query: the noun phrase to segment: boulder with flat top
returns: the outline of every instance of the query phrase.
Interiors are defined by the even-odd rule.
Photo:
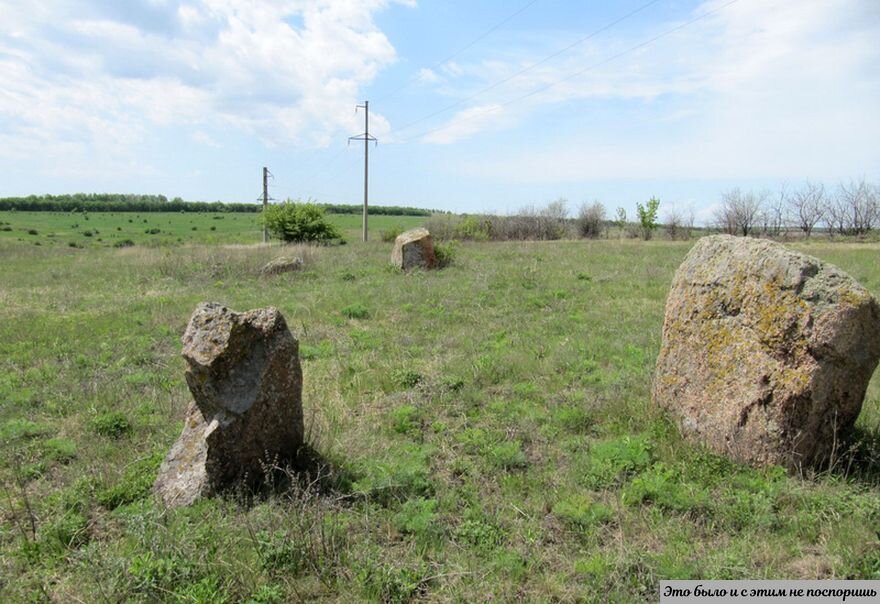
[[[778,464],[791,468],[819,465],[827,461],[849,432],[861,410],[866,389],[880,357],[880,308],[871,293],[838,268],[770,241],[719,235],[700,239],[677,270],[666,304],[661,346],[653,384],[652,402],[670,412],[685,436],[731,458],[754,465]]]
[[[432,269],[437,267],[437,261],[434,251],[432,238],[428,230],[424,228],[416,228],[403,233],[396,238],[391,257],[391,264],[403,270],[410,270],[415,268]]]

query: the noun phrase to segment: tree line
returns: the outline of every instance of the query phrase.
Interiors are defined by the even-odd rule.
[[[169,200],[165,195],[119,194],[109,193],[77,193],[60,195],[32,195],[24,197],[14,197],[0,198],[0,211],[10,211],[101,212],[227,212],[258,213],[262,208],[261,204],[253,203],[219,202],[198,202],[184,201],[180,196]],[[370,206],[370,215],[392,215],[429,216],[434,212],[425,209],[399,206]],[[360,214],[363,206],[342,204],[316,204],[328,213],[339,214]]]
[[[775,194],[768,191],[754,192],[735,188],[724,193],[721,198],[721,202],[714,214],[714,226],[724,233],[743,236],[759,235],[764,236],[778,236],[792,230],[799,231],[808,239],[818,228],[831,235],[864,235],[880,226],[880,186],[861,180],[840,184],[832,188],[826,188],[823,184],[808,182],[794,188],[784,188]]]

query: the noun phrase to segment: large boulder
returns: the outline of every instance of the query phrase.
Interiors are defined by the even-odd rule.
[[[391,264],[406,271],[414,268],[431,269],[437,267],[437,262],[431,236],[428,230],[424,228],[415,228],[403,233],[396,238],[391,257]]]
[[[652,402],[670,411],[686,436],[736,460],[756,465],[779,464],[793,469],[825,462],[859,415],[868,383],[880,357],[880,308],[870,293],[839,269],[770,241],[720,235],[702,238],[691,250],[676,273],[666,305],[661,347],[653,385]]]
[[[257,482],[264,474],[264,468],[292,460],[303,441],[302,374],[298,354],[298,342],[290,332],[283,317],[276,308],[267,308],[238,313],[216,303],[201,303],[194,312],[183,337],[183,356],[187,363],[186,381],[194,399],[188,410],[183,432],[171,449],[160,468],[154,488],[168,507],[188,505],[200,497],[214,494],[236,484]]]

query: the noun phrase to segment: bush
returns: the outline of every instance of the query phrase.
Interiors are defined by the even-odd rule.
[[[115,248],[118,248],[131,247],[135,245],[134,241],[130,239],[126,239],[115,242],[114,244],[113,244]]]
[[[577,231],[580,237],[594,239],[600,237],[604,228],[605,212],[604,206],[600,202],[595,202],[589,206],[585,204],[581,206],[578,216],[576,220]]]
[[[457,246],[455,241],[446,241],[448,242],[439,243],[434,246],[434,251],[437,262],[437,267],[442,268],[446,267],[454,263],[457,252]]]
[[[381,231],[380,235],[382,241],[387,243],[396,241],[396,238],[405,230],[399,225],[394,225],[386,230]]]
[[[262,215],[262,221],[272,235],[286,242],[327,242],[343,238],[337,227],[327,220],[324,210],[315,204],[309,203],[288,202],[267,206]]]
[[[132,427],[128,419],[122,412],[112,411],[99,415],[92,420],[92,427],[97,434],[114,438],[120,438],[132,431]]]

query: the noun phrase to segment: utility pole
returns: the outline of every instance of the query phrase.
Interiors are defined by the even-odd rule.
[[[365,153],[364,174],[364,194],[363,217],[363,240],[365,243],[368,239],[368,165],[368,144],[372,141],[378,143],[377,139],[369,135],[369,127],[368,123],[369,115],[369,101],[364,101],[364,105],[357,105],[356,110],[362,107],[365,111],[365,132],[361,135],[353,137],[349,137],[349,145],[351,140],[363,140]]]
[[[267,211],[269,198],[268,191],[268,179],[271,174],[267,167],[263,167],[262,186],[263,186],[262,190],[263,192],[262,196],[263,206],[263,217],[265,220],[265,212]],[[263,226],[263,242],[264,244],[268,242],[268,237],[267,226],[264,219]]]

